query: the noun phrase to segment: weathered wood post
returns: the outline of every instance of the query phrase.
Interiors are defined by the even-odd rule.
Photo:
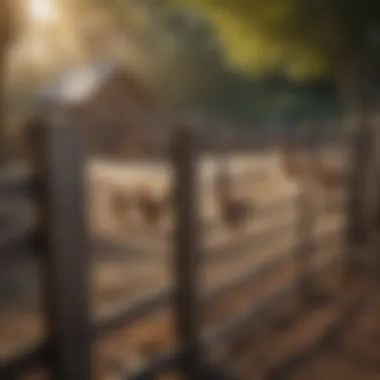
[[[369,169],[374,152],[373,135],[368,118],[357,121],[364,124],[360,128],[355,129],[352,139],[351,166],[350,176],[348,184],[349,190],[347,205],[347,226],[346,231],[347,255],[345,259],[347,260],[347,275],[349,279],[361,269],[364,263],[364,250],[368,235],[368,224],[366,221],[368,214],[367,192]]]
[[[200,307],[198,297],[199,279],[198,266],[201,254],[200,243],[198,195],[199,189],[198,176],[199,172],[197,168],[198,160],[198,143],[195,132],[188,127],[181,127],[176,132],[172,144],[172,157],[174,169],[174,202],[175,218],[173,267],[176,287],[174,300],[175,304],[176,329],[180,346],[183,350],[179,364],[179,368],[184,379],[189,380],[201,379],[201,357],[199,309]]]
[[[6,58],[9,44],[11,40],[11,36],[12,30],[9,2],[8,0],[0,0],[0,163],[4,163],[6,161],[8,148],[7,147],[6,135],[4,119],[4,99],[6,68]]]
[[[380,152],[379,148],[380,144],[380,120],[378,112],[374,110],[374,114],[371,119],[372,137],[373,150],[372,159],[370,163],[370,167],[367,169],[370,171],[368,187],[368,191],[366,194],[368,198],[367,203],[368,211],[368,215],[365,221],[368,238],[368,242],[369,262],[372,281],[378,284],[379,280],[380,263],[379,250],[380,235],[379,231],[380,223]]]
[[[66,122],[47,123],[35,120],[29,127],[28,132],[32,149],[32,159],[37,177],[37,184],[34,193],[39,209],[40,222],[37,245],[39,251],[42,270],[42,283],[47,319],[47,332],[51,338],[51,377],[58,380],[91,380],[90,359],[89,282],[89,256],[85,223],[84,164],[84,133],[80,126]]]
[[[311,157],[314,147],[312,143],[313,132],[310,125],[306,126],[302,125],[298,137],[299,145],[306,151],[305,164],[301,167],[302,173],[299,173],[302,177],[299,182],[300,186],[297,196],[297,210],[298,214],[297,227],[299,238],[299,242],[296,248],[295,256],[296,270],[298,278],[298,292],[302,303],[309,303],[312,299],[315,292],[315,286],[313,276],[309,273],[310,267],[310,259],[315,250],[315,241],[314,237],[315,221],[315,216],[310,191],[310,175],[307,171],[311,169]]]
[[[375,157],[375,132],[372,118],[374,110],[377,108],[376,97],[378,90],[376,80],[376,71],[378,36],[378,32],[369,27],[367,45],[364,47],[366,51],[359,66],[354,73],[350,72],[348,74],[353,75],[352,94],[356,94],[351,105],[352,140],[351,144],[351,174],[349,184],[349,195],[347,205],[347,232],[346,239],[348,251],[347,256],[347,278],[351,279],[353,274],[357,274],[359,269],[364,269],[368,251],[367,246],[369,236],[370,204],[368,194],[371,178],[374,174],[372,164]]]

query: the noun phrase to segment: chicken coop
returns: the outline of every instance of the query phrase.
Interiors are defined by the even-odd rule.
[[[76,119],[80,118],[81,123],[88,126],[88,136],[87,140],[88,148],[92,153],[99,156],[120,157],[142,156],[148,153],[147,148],[150,142],[148,138],[152,134],[154,106],[152,97],[148,89],[134,73],[111,62],[95,62],[90,65],[78,66],[67,71],[41,89],[37,96],[33,113],[58,117],[67,114],[75,115]]]
[[[2,168],[0,179],[2,215],[0,249],[3,267],[0,287],[8,286],[0,295],[4,310],[0,314],[0,379],[88,379],[267,379],[376,379],[376,346],[371,336],[376,336],[378,310],[373,296],[376,284],[376,220],[364,210],[376,208],[373,203],[368,208],[363,170],[375,161],[369,154],[373,136],[359,134],[353,140],[356,148],[345,157],[344,143],[331,145],[319,139],[319,147],[304,136],[290,146],[279,140],[272,150],[254,149],[249,153],[224,150],[215,154],[203,151],[200,133],[186,125],[174,128],[166,159],[139,164],[135,161],[114,167],[108,162],[86,159],[87,126],[64,117],[53,117],[49,123],[43,118],[33,120],[28,127],[31,165]],[[11,269],[18,274],[4,280]]]

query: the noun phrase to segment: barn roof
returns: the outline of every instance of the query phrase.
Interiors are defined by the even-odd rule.
[[[133,87],[136,97],[141,101],[147,100],[148,96],[144,92],[142,86],[134,79],[132,74],[123,69],[115,63],[107,61],[103,61],[94,63],[90,65],[85,65],[72,68],[64,72],[55,80],[44,87],[37,95],[37,106],[47,106],[55,104],[66,105],[78,105],[90,99],[103,84],[115,73],[121,72],[127,76]]]

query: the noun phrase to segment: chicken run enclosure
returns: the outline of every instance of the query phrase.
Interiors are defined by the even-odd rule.
[[[20,165],[3,167],[0,179],[1,201],[1,301],[3,305],[0,320],[0,379],[52,379],[73,380],[96,379],[304,379],[311,376],[316,379],[353,379],[380,378],[380,368],[374,368],[379,350],[360,328],[360,318],[376,319],[373,287],[376,283],[376,236],[378,217],[375,206],[377,191],[369,193],[379,181],[366,182],[371,164],[377,161],[370,154],[373,140],[368,129],[353,138],[352,150],[342,141],[329,144],[321,139],[304,137],[287,144],[272,141],[265,149],[240,152],[208,153],[203,150],[199,133],[188,127],[175,128],[164,159],[141,163],[132,162],[114,163],[86,157],[84,131],[76,124],[60,121],[53,125],[35,121],[29,129],[30,167]],[[333,347],[335,363],[350,363],[356,369],[333,365],[330,353]],[[373,321],[372,336],[379,326]]]

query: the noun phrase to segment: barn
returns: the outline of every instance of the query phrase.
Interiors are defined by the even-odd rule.
[[[151,130],[153,118],[153,101],[149,92],[136,77],[133,73],[113,63],[107,62],[102,62],[73,68],[65,72],[38,92],[36,105],[37,113],[46,116],[73,114],[85,125],[88,132],[89,151],[96,156],[119,157],[124,157],[140,155],[146,153],[149,135]]]

